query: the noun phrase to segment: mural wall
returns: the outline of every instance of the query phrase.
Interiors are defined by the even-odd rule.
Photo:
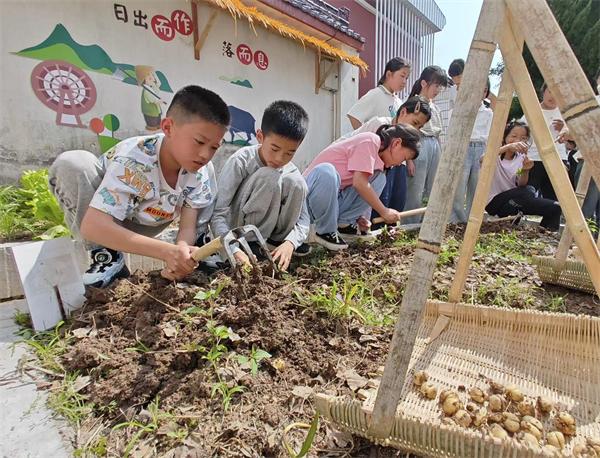
[[[155,2],[133,1],[107,2],[58,0],[44,3],[3,2],[0,18],[0,53],[3,70],[0,97],[3,108],[0,115],[0,182],[12,181],[25,169],[49,164],[62,150],[84,149],[100,154],[125,137],[157,131],[174,92],[186,84],[199,84],[218,92],[228,104],[232,118],[231,127],[224,138],[227,143],[237,146],[256,143],[256,133],[264,109],[270,102],[279,99],[293,100],[304,106],[310,117],[309,134],[297,155],[296,162],[302,167],[337,135],[336,128],[343,116],[339,106],[342,94],[346,105],[356,99],[357,87],[342,82],[340,95],[323,90],[315,94],[314,51],[258,27],[255,33],[245,21],[234,22],[228,14],[220,12],[202,48],[199,60],[194,59],[192,5],[186,1]],[[201,32],[215,10],[201,3],[198,9],[198,24]]]

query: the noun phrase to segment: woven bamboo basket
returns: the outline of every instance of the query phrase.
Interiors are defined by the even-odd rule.
[[[596,292],[589,273],[584,263],[580,261],[566,260],[563,262],[553,257],[541,256],[534,256],[532,262],[536,265],[540,279],[545,283],[557,285],[572,289],[578,290],[592,294]]]
[[[458,387],[479,387],[487,391],[488,385],[483,376],[506,385],[515,384],[530,398],[547,397],[572,414],[577,423],[577,436],[569,440],[563,453],[568,456],[575,444],[589,438],[600,438],[600,319],[595,317],[524,311],[430,301],[426,306],[411,359],[410,370],[425,370],[439,392],[446,387],[456,389],[465,403],[467,395]],[[317,410],[338,427],[376,443],[431,457],[523,457],[543,455],[526,448],[515,440],[500,441],[491,437],[485,430],[466,429],[442,423],[442,413],[437,400],[425,400],[412,385],[412,377],[407,377],[390,436],[385,439],[369,436],[368,426],[375,395],[370,396],[363,402],[319,394],[316,399]],[[552,416],[545,419],[545,430],[550,431]]]

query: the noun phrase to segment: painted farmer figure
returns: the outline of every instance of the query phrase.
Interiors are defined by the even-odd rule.
[[[167,104],[159,96],[160,85],[159,80],[155,72],[153,67],[147,66],[136,66],[135,69],[137,82],[142,87],[141,102],[141,108],[146,124],[146,130],[152,131],[159,130],[162,113],[162,108],[161,104]]]

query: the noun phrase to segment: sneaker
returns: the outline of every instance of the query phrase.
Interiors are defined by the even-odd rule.
[[[293,251],[293,256],[302,257],[306,256],[311,253],[312,249],[307,243],[303,243]],[[274,240],[269,238],[266,242],[269,250],[272,251],[278,247],[283,242]]]
[[[337,231],[331,233],[321,234],[315,233],[315,242],[330,250],[335,251],[343,250],[348,248],[348,244],[342,239]]]
[[[117,251],[106,248],[101,248],[92,250],[91,255],[92,262],[89,269],[83,274],[83,282],[85,286],[92,286],[98,288],[105,288],[116,279],[128,277],[130,273],[125,263],[124,257],[122,253]]]
[[[344,227],[338,227],[338,232],[343,235],[345,239],[351,242],[364,241],[370,241],[375,239],[374,235],[368,232],[359,230],[358,225],[349,225]]]

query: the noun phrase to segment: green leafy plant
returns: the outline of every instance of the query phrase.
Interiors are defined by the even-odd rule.
[[[240,385],[236,385],[229,387],[224,381],[220,380],[212,385],[211,394],[211,398],[218,394],[222,397],[222,404],[224,411],[227,411],[229,407],[234,394],[244,392],[245,387]]]
[[[238,355],[238,362],[243,365],[248,364],[250,368],[252,376],[255,376],[258,372],[258,370],[262,360],[267,359],[273,356],[265,350],[259,349],[253,346],[251,352],[249,356],[242,355]]]
[[[64,374],[64,369],[59,358],[66,350],[71,338],[67,333],[63,335],[61,329],[65,322],[61,321],[51,331],[35,332],[30,329],[23,329],[18,333],[23,338],[15,343],[23,343],[29,346],[33,351],[40,362],[40,365],[45,369],[58,374]]]
[[[50,191],[48,185],[48,173],[46,169],[25,171],[21,177],[20,187],[6,186],[0,187],[0,237],[9,238],[22,235],[28,235],[36,238],[47,239],[70,235],[69,231],[64,224],[64,215],[57,201]]]
[[[87,397],[79,392],[80,390],[77,385],[79,374],[77,373],[66,374],[58,389],[51,391],[48,398],[48,406],[65,418],[74,425],[79,425],[82,419],[91,414],[94,408],[94,404],[87,401]]]

